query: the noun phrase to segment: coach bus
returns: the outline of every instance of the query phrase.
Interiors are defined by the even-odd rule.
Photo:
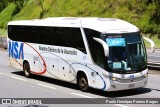
[[[15,68],[19,69],[23,71],[26,77],[29,77],[34,74],[41,75],[60,80],[65,81],[72,83],[77,84],[81,91],[87,91],[90,87],[98,89],[105,91],[112,91],[132,89],[143,87],[145,87],[147,83],[148,72],[147,65],[147,56],[145,48],[144,42],[139,29],[135,26],[125,21],[119,19],[109,18],[100,18],[92,17],[94,18],[85,17],[87,18],[65,17],[59,17],[53,18],[15,21],[8,22],[8,45],[9,65]],[[154,49],[154,44],[149,38],[143,38],[151,43],[152,49]]]

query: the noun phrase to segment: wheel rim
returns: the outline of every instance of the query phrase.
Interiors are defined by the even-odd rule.
[[[81,78],[80,81],[80,87],[83,91],[84,90],[88,87],[88,83],[86,79],[85,78]]]

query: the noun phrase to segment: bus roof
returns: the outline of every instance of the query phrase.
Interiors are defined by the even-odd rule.
[[[50,17],[52,18],[40,19],[27,20],[13,21],[9,22],[8,25],[19,25],[36,26],[48,26],[65,27],[80,27],[92,29],[103,33],[119,33],[136,32],[140,30],[135,26],[125,21],[119,19],[111,18],[107,18],[89,17]]]

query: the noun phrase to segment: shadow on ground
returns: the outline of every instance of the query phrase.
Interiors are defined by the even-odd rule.
[[[128,97],[136,95],[148,93],[152,91],[152,89],[148,88],[141,88],[129,90],[120,91],[112,92],[107,92],[91,88],[89,91],[89,93],[105,97],[115,98],[116,97]],[[74,90],[79,90],[76,84],[74,84],[58,80],[42,76],[36,75],[32,75],[31,79],[33,79],[41,81],[48,83],[50,83],[56,85],[62,86],[67,88],[76,89]],[[15,71],[17,72],[12,72],[13,74],[21,76],[25,76],[24,75],[23,71]]]
[[[160,72],[160,66],[159,68],[157,67],[148,67],[149,70],[155,70]]]

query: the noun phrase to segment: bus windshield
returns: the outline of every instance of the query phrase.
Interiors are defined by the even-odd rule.
[[[106,43],[108,44],[109,48],[109,57],[107,58],[107,62],[110,72],[121,73],[133,73],[142,71],[142,69],[146,69],[147,65],[146,51],[145,48],[144,43],[141,36],[139,32],[135,33],[117,34],[107,34],[103,35]]]

